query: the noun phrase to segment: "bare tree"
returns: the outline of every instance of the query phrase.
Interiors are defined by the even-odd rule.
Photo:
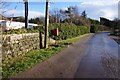
[[[60,19],[63,20],[67,17],[66,12],[65,10],[60,9]]]
[[[60,14],[60,10],[56,8],[57,9],[52,10],[50,14],[51,16],[50,17],[53,22],[53,18],[56,23],[60,23],[60,19],[61,15]]]
[[[72,7],[73,12],[73,16],[76,18],[80,16],[79,10],[78,6],[73,6],[75,7]]]
[[[65,10],[60,10],[60,14],[62,15],[61,18],[62,16],[62,20],[66,19],[70,19],[69,20],[71,23],[74,18],[76,19],[79,18],[80,14],[79,16],[79,10],[77,6],[71,6],[69,7]]]

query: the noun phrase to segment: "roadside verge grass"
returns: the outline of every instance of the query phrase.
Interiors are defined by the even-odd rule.
[[[84,35],[83,35],[70,39],[59,41],[58,41],[56,45],[52,45],[48,47],[50,48],[46,49],[44,49],[34,50],[29,52],[25,55],[24,56],[16,57],[17,59],[14,63],[10,64],[4,64],[3,62],[2,71],[2,77],[4,78],[8,78],[14,76],[18,73],[26,70],[33,67],[35,65],[44,61],[54,55],[58,53],[67,47],[65,46],[73,43],[77,41],[81,38],[89,35],[90,34],[86,34]]]

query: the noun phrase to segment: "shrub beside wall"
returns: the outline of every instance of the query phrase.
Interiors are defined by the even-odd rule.
[[[83,26],[76,26],[75,24],[69,23],[60,23],[56,24],[50,24],[49,29],[49,36],[56,40],[64,40],[70,38],[76,37],[83,34],[89,33],[90,30],[89,27]],[[53,29],[57,28],[59,29],[59,36],[53,36],[52,31]]]
[[[90,30],[91,33],[94,33],[104,31],[110,31],[110,29],[105,26],[101,25],[91,25]]]
[[[29,29],[22,28],[20,29],[12,29],[8,31],[4,31],[3,34],[7,35],[8,34],[17,34],[30,33],[35,33],[39,32],[39,29],[27,28]],[[40,26],[39,25],[39,27],[40,27]]]
[[[49,29],[49,37],[50,37],[56,40],[64,40],[70,38],[76,37],[80,35],[85,34],[90,32],[90,27],[84,26],[76,26],[75,24],[71,23],[52,23],[54,24],[50,24]],[[32,29],[33,28],[25,29],[24,28],[22,29],[12,30],[4,32],[4,34],[18,34],[29,33],[33,33],[40,32],[44,33],[44,26],[37,26],[36,28]],[[52,33],[52,30],[56,28],[58,28],[59,32],[59,35],[58,36],[54,36]]]
[[[26,29],[28,30],[24,29],[13,30],[6,32],[4,32],[5,35],[3,37],[3,43],[2,41],[3,45],[2,46],[3,60],[6,59],[10,60],[11,59],[14,57],[16,57],[20,55],[24,55],[26,53],[31,50],[39,49],[40,47],[40,38],[41,40],[39,32],[45,33],[42,31],[44,31],[44,27],[39,28],[38,26],[39,29]],[[69,23],[59,23],[57,24],[50,24],[49,29],[49,42],[50,44],[54,44],[55,43],[55,40],[62,40],[68,39],[71,38],[76,37],[83,34],[89,33],[89,27],[83,26],[76,26],[75,24]],[[56,28],[60,29],[59,30],[59,34],[58,36],[54,36],[52,33],[52,30]],[[44,44],[44,37],[42,34],[42,40],[41,42],[43,43],[42,47]],[[34,33],[34,32],[38,32],[39,33]],[[17,34],[12,34],[15,33]],[[55,39],[54,41],[53,39],[54,39]]]

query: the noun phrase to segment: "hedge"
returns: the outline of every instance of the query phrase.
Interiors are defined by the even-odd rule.
[[[49,36],[56,40],[65,40],[71,38],[76,37],[80,35],[82,35],[88,33],[89,33],[90,30],[89,27],[83,26],[76,26],[75,24],[69,23],[59,23],[55,24],[50,24],[49,29]],[[59,36],[55,36],[52,34],[52,30],[56,28],[58,28],[59,32]]]
[[[65,40],[71,38],[76,37],[80,35],[82,35],[88,33],[89,33],[90,30],[89,27],[83,26],[76,26],[75,24],[71,23],[52,23],[54,24],[50,24],[49,29],[49,37],[50,37],[56,40]],[[38,26],[37,28],[33,28],[23,29],[25,28],[20,29],[16,29],[8,31],[4,31],[3,34],[16,34],[29,33],[33,33],[40,32],[44,33],[44,27],[42,26]],[[52,30],[55,29],[58,28],[59,32],[59,36],[55,36],[52,34]]]

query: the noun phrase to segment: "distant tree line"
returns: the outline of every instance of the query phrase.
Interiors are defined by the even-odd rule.
[[[57,9],[57,8],[50,11],[49,20],[50,24],[57,23],[71,23],[76,25],[77,26],[86,26],[92,28],[90,29],[94,34],[94,32],[101,31],[105,30],[105,27],[101,26],[100,21],[89,18],[87,18],[87,14],[86,11],[83,11],[81,14],[78,7],[76,6],[70,6],[68,7],[67,8],[63,10],[64,9]],[[33,23],[37,24],[44,25],[45,21],[45,17],[35,17],[37,18],[33,18],[29,19],[29,23]],[[14,16],[13,21],[25,22],[25,18],[21,16],[22,17],[15,17]],[[108,24],[108,26],[111,25],[113,24]],[[11,18],[10,16],[9,20]],[[109,20],[108,22],[110,22]],[[101,19],[102,21],[102,18]]]
[[[55,9],[51,11],[50,16],[50,23],[63,23],[68,22],[69,23],[73,23],[79,26],[81,25],[90,26],[90,22],[88,18],[87,20],[87,16],[86,11],[84,11],[81,13],[79,12],[79,8],[76,6],[71,6],[69,7],[65,10],[60,9],[59,11],[59,9]]]
[[[31,23],[40,24],[44,24],[45,20],[45,18],[43,17],[35,17],[37,18],[32,18],[28,21]]]
[[[108,19],[104,18],[101,17],[100,19],[101,25],[104,25],[111,29],[112,29],[114,34],[119,34],[120,36],[120,20],[117,18],[116,18],[113,20],[112,21]],[[116,32],[116,30],[117,30],[117,31]]]

